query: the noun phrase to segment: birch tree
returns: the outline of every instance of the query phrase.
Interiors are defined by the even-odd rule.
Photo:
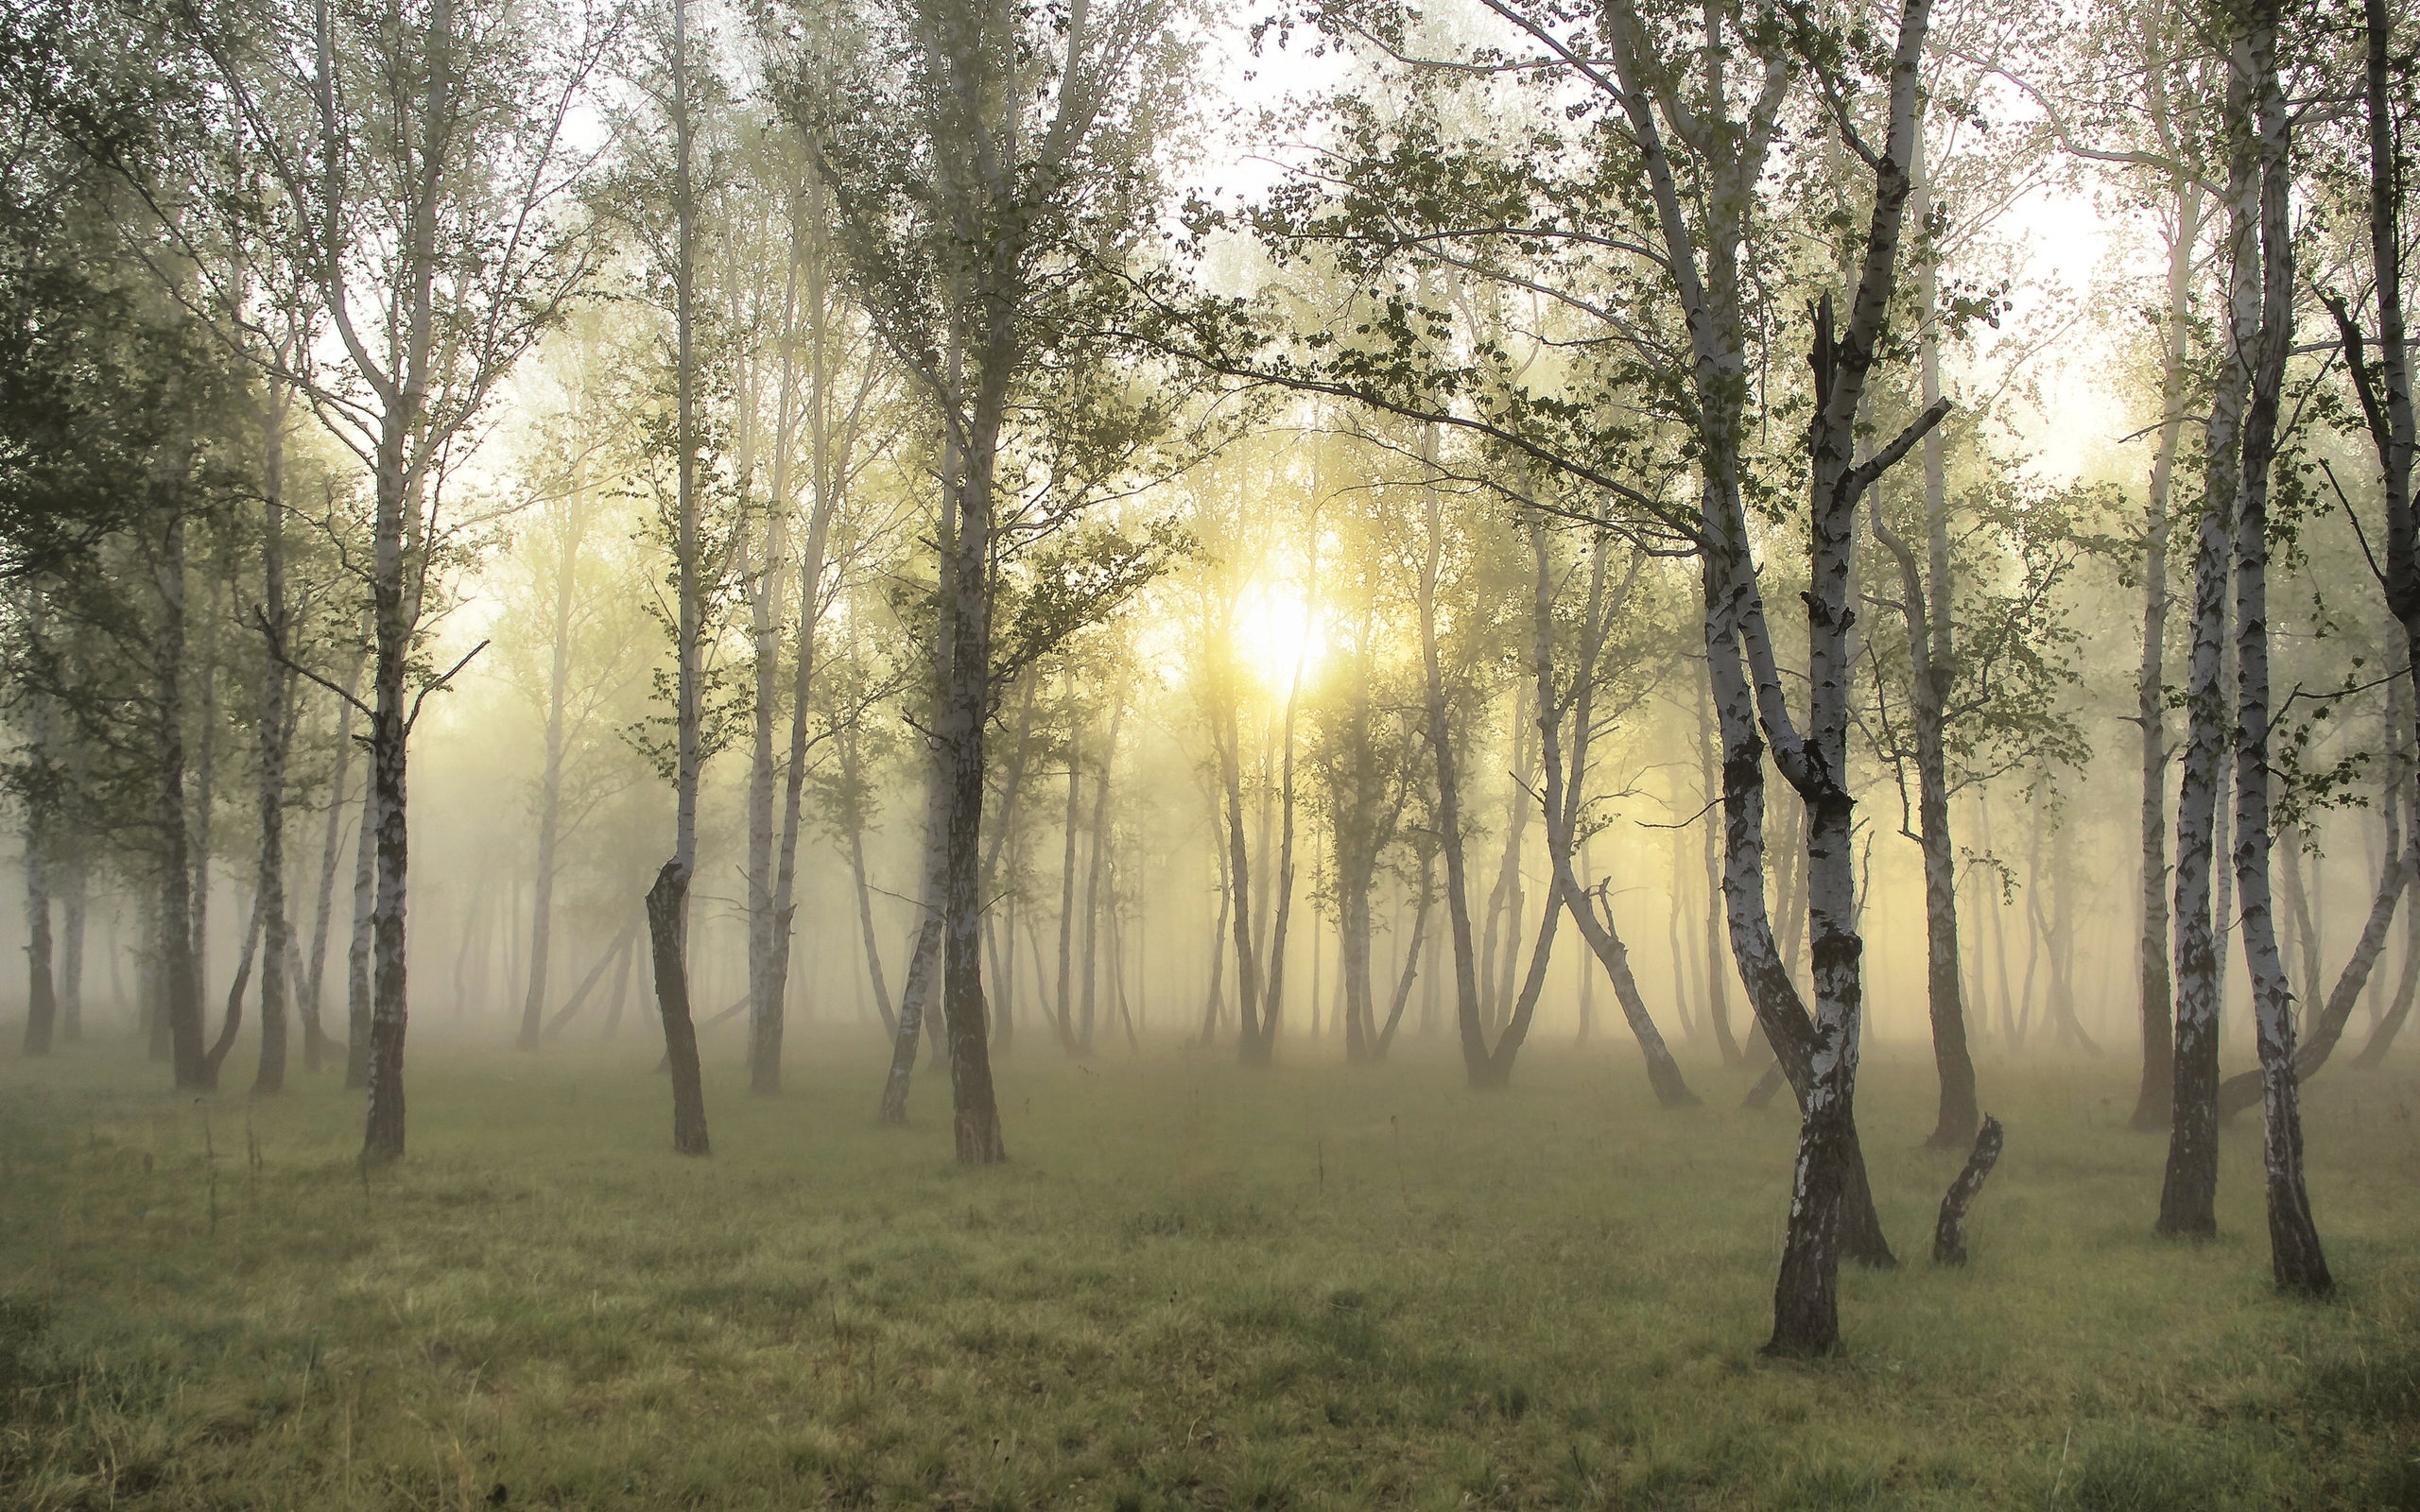
[[[448,469],[471,443],[501,381],[586,281],[596,251],[592,229],[568,199],[594,159],[565,128],[587,104],[590,81],[619,20],[612,10],[554,7],[542,22],[526,7],[439,0],[395,9],[320,0],[307,10],[214,11],[190,36],[237,105],[248,146],[276,179],[299,223],[291,253],[343,356],[329,370],[308,369],[314,411],[371,474],[371,559],[364,574],[373,625],[370,734],[375,865],[365,1160],[390,1160],[404,1154],[408,870],[407,739],[420,707],[459,669],[430,665],[424,621],[442,593]]]

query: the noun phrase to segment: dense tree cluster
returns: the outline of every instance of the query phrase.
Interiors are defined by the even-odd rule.
[[[992,1059],[1039,1032],[1069,1057],[1176,1038],[1260,1068],[1294,1054],[1382,1064],[1407,1032],[1451,1041],[1474,1090],[1504,1086],[1540,1026],[1569,1009],[1584,1043],[1607,992],[1660,1106],[1790,1091],[1802,1119],[1771,1349],[1832,1349],[1839,1260],[1895,1264],[1865,1180],[1863,1139],[1977,1152],[1951,1202],[1962,1214],[2002,1139],[1984,1112],[1993,1060],[2026,1046],[2118,1055],[2080,962],[2127,958],[2143,1066],[2134,1126],[2171,1138],[2159,1232],[2213,1233],[2218,1122],[2260,1107],[2275,1280],[2303,1294],[2332,1285],[2302,1180],[2299,1098],[2368,1004],[2364,1062],[2385,1055],[2420,983],[2412,790],[2420,595],[2400,215],[2413,76],[2394,7],[2105,0],[2047,9],[1482,1],[1450,11],[1338,0],[1236,20],[1162,0],[772,2],[711,18],[683,1],[36,0],[0,41],[0,602],[7,793],[24,846],[30,1056],[91,1030],[89,956],[181,1089],[212,1090],[251,1023],[260,1096],[285,1084],[288,1035],[366,1093],[365,1162],[405,1153],[407,1029],[451,988],[455,1019],[540,1054],[586,1010],[614,1032],[641,960],[661,1018],[677,1151],[710,1149],[701,1044],[741,1014],[751,1091],[776,1096],[793,1017],[853,993],[890,1049],[869,1108],[904,1121],[920,1057],[946,1070],[958,1160],[1008,1159]],[[1930,1131],[1860,1129],[1857,1073],[1879,999],[1898,988],[1940,1081]],[[2112,442],[2080,465],[2041,464],[2059,355],[2089,351]],[[2027,240],[2091,226],[2110,253],[2087,292],[2045,287]],[[2229,962],[2240,956],[2256,1069],[2220,1078]],[[1895,908],[1924,965],[1902,984],[1868,945]],[[2361,890],[2361,930],[2326,951],[2326,880]],[[1238,104],[1259,73],[1301,81],[1282,109]]]

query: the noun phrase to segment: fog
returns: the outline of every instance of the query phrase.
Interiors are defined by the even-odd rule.
[[[2350,31],[2266,9],[1825,9],[1325,5],[1260,19],[1154,0],[1046,6],[490,2],[375,9],[38,3],[0,60],[0,104],[23,150],[0,163],[0,744],[21,896],[0,936],[28,966],[0,1000],[28,1064],[186,1098],[335,1098],[361,1118],[361,1190],[414,1149],[406,1046],[443,1048],[436,1077],[661,1061],[679,1157],[777,1108],[947,1133],[958,1165],[1002,1165],[1020,1139],[1000,1074],[1261,1074],[1416,1063],[1478,1095],[1588,1068],[1641,1107],[1799,1115],[1770,1353],[1819,1357],[1839,1346],[1840,1259],[1885,1268],[1908,1105],[1860,1132],[1859,1064],[1933,1109],[1926,1156],[1966,1159],[1936,1230],[1943,1265],[2003,1145],[1996,1097],[2063,1096],[2085,1127],[2168,1136],[2156,1232],[2211,1238],[2225,1121],[2257,1106],[2274,1280],[2295,1296],[2334,1290],[2304,1181],[2303,1083],[2377,1070],[2420,986],[2420,814],[2411,797],[2420,606],[2395,136],[2410,110],[2382,0]]]

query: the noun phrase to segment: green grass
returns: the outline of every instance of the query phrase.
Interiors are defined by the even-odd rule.
[[[1762,1361],[1794,1123],[1785,1111],[1658,1113],[1627,1060],[1530,1054],[1509,1092],[1470,1095],[1445,1062],[1241,1073],[1220,1056],[1115,1057],[1078,1070],[1036,1043],[1000,1071],[1011,1165],[975,1173],[949,1163],[943,1078],[922,1073],[909,1129],[873,1125],[880,1046],[796,1036],[787,1095],[751,1101],[735,1068],[711,1068],[712,1160],[670,1154],[668,1093],[641,1046],[577,1057],[420,1050],[413,1064],[411,1158],[362,1178],[357,1103],[321,1077],[271,1103],[179,1098],[124,1048],[93,1044],[0,1072],[0,1505],[14,1507],[602,1508],[890,1506],[1156,1508],[2420,1506],[2420,1088],[2409,1072],[2329,1074],[2310,1096],[2311,1194],[2342,1293],[2316,1306],[2270,1290],[2254,1119],[2227,1133],[2220,1241],[2193,1249],[2150,1237],[2164,1143],[2110,1126],[2130,1104],[2123,1067],[1985,1071],[2009,1149],[1969,1224],[1972,1265],[1940,1272],[1926,1263],[1933,1209],[1959,1162],[1912,1148],[1929,1123],[1925,1068],[1873,1064],[1861,1094],[1866,1147],[1902,1270],[1843,1277],[1844,1354],[1814,1365]],[[1696,1069],[1714,1101],[1735,1102],[1734,1077]]]

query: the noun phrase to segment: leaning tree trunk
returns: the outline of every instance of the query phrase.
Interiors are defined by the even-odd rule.
[[[1606,562],[1601,536],[1596,543],[1573,686],[1567,698],[1556,696],[1553,652],[1556,625],[1554,579],[1543,520],[1530,524],[1533,563],[1533,661],[1538,727],[1546,783],[1542,805],[1556,890],[1542,924],[1539,945],[1517,1013],[1518,1027],[1524,1034],[1542,981],[1558,909],[1567,911],[1614,984],[1617,1000],[1642,1054],[1651,1086],[1663,1108],[1699,1106],[1638,990],[1609,910],[1600,919],[1573,873],[1572,857],[1593,734],[1596,667],[1609,626],[1619,619],[1636,577],[1635,568],[1612,605],[1606,603]],[[1560,731],[1567,708],[1572,725],[1572,749],[1566,773]],[[1495,1052],[1508,1076],[1511,1058],[1502,1041]],[[1516,1052],[1520,1039],[1509,1025],[1504,1038]]]
[[[879,1122],[903,1124],[925,1018],[942,991],[943,908],[947,877],[951,776],[944,747],[936,742],[928,752],[924,863],[918,919],[893,1040],[893,1055],[877,1113]],[[949,668],[954,664],[954,621],[959,607],[953,586],[957,554],[948,548],[957,528],[956,494],[943,489],[940,539],[944,542],[933,648],[935,678],[931,727],[938,731],[946,716]],[[955,448],[944,441],[944,476],[955,474]]]
[[[674,1149],[683,1155],[702,1156],[710,1153],[694,1020],[691,1012],[683,936],[687,872],[677,861],[666,862],[646,899],[654,983],[664,1026],[673,1091]]]

